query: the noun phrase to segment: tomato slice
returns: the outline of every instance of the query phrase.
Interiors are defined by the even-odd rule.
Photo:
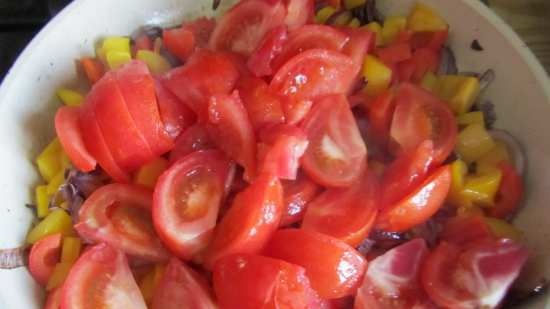
[[[283,186],[285,211],[283,213],[281,220],[280,226],[287,226],[298,222],[302,220],[308,204],[320,193],[321,187],[311,180],[305,175],[303,173],[299,173],[295,181],[286,181],[282,182]]]
[[[414,239],[396,247],[388,251],[382,255],[370,261],[362,284],[358,291],[355,301],[354,309],[364,309],[379,308],[394,309],[425,308],[435,308],[435,306],[430,306],[427,296],[423,290],[420,281],[420,270],[429,252],[426,244],[423,239]]]
[[[172,258],[168,264],[159,282],[154,291],[151,309],[177,309],[184,308],[207,309],[214,309],[218,308],[215,303],[208,286],[207,282],[195,271],[176,258]]]
[[[88,172],[93,170],[97,164],[96,159],[90,154],[86,148],[79,125],[80,111],[79,107],[62,106],[64,107],[59,108],[55,117],[55,123],[56,133],[62,145],[64,150],[76,168],[84,172]]]
[[[63,286],[61,294],[61,308],[81,309],[119,307],[124,308],[147,309],[146,305],[129,267],[127,259],[124,253],[104,243],[89,248],[77,261],[72,268]]]
[[[523,182],[521,177],[513,166],[506,162],[502,162],[498,164],[498,166],[502,173],[502,177],[501,184],[497,193],[495,206],[490,209],[489,214],[491,216],[504,219],[509,217],[517,211],[523,195]]]
[[[44,307],[44,309],[60,309],[61,298],[61,294],[62,288],[60,287],[53,290],[48,294]]]
[[[252,180],[256,172],[256,141],[254,131],[247,114],[247,112],[240,98],[238,91],[234,91],[231,95],[216,95],[211,97],[209,103],[209,121],[207,128],[215,144],[227,154],[232,159],[245,168],[245,179]]]
[[[167,89],[163,85],[160,80],[156,80],[155,83],[156,95],[157,97],[160,116],[164,125],[165,130],[171,138],[175,140],[183,131],[192,125],[196,120],[196,114],[191,110],[173,94]]]
[[[259,308],[270,309],[280,308],[291,309],[309,308],[314,309],[322,308],[322,301],[312,289],[306,276],[304,268],[280,260],[252,254],[234,254],[220,259],[216,264],[214,269],[213,280],[214,287],[221,309],[239,308],[244,309],[255,309]]]
[[[493,237],[492,233],[483,216],[479,215],[470,215],[461,217],[463,216],[454,217],[445,222],[443,229],[438,236],[440,240],[461,246],[466,245],[480,239],[491,238]]]
[[[117,247],[128,255],[149,261],[166,261],[169,255],[155,234],[150,214],[152,197],[151,192],[143,188],[126,184],[109,184],[96,190],[87,198],[79,212],[79,222],[74,227],[82,238],[95,243],[104,242]]]
[[[199,124],[194,124],[188,128],[176,139],[174,148],[170,154],[170,163],[172,164],[184,157],[196,151],[203,150],[213,149],[215,145],[210,136],[206,128]]]
[[[431,32],[428,31],[424,32],[415,32],[411,37],[410,42],[413,49],[425,48],[429,48],[436,52],[439,52],[447,41],[449,29],[439,31]]]
[[[367,29],[363,28],[348,28],[344,30],[349,36],[349,39],[343,48],[343,52],[349,56],[355,62],[355,66],[356,86],[362,82],[358,76],[363,66],[365,56],[366,56],[369,51],[375,44],[375,34]]]
[[[195,20],[183,23],[182,26],[183,29],[190,30],[194,36],[194,40],[196,48],[204,49],[208,47],[209,41],[212,34],[216,26],[216,21],[214,18],[200,17]]]
[[[354,247],[358,246],[368,235],[373,225],[377,214],[379,203],[378,195],[379,191],[377,180],[373,174],[369,173],[355,184],[348,188],[329,189],[310,202],[306,211],[301,228],[314,231],[335,237]]]
[[[193,32],[183,27],[177,27],[179,28],[165,29],[162,32],[162,41],[167,50],[178,58],[180,61],[185,62],[193,52],[195,48],[195,38]]]
[[[55,265],[59,262],[62,240],[62,234],[54,234],[44,238],[35,243],[31,248],[28,260],[28,264],[29,270],[34,279],[41,285],[45,286],[54,270]]]
[[[376,52],[378,56],[381,61],[387,64],[395,64],[409,59],[412,57],[412,53],[411,46],[407,43],[395,43],[386,47],[378,49]]]
[[[272,29],[283,24],[285,17],[285,9],[283,5],[280,1],[273,3],[267,1],[257,0],[245,0],[240,2],[225,13],[214,30],[210,40],[210,48],[217,50],[228,50],[246,56],[250,56],[254,50],[258,47],[265,34]]]
[[[164,128],[158,108],[155,87],[155,83],[145,63],[141,61],[135,60],[125,65],[116,71],[116,77],[118,85],[127,107],[138,129],[144,137],[153,153],[154,156],[158,156],[170,150],[174,146],[172,140]]]
[[[252,53],[247,62],[247,68],[257,77],[273,75],[273,70],[271,64],[272,60],[281,52],[288,37],[288,32],[286,26],[283,25],[276,27],[266,34],[265,38],[261,42],[256,50]]]
[[[298,27],[302,26],[308,22],[313,19],[314,13],[314,0],[285,0],[286,10],[287,13],[285,19],[285,23],[290,29],[294,29]]]
[[[376,97],[368,107],[368,121],[369,119],[368,136],[370,137],[381,147],[385,149],[387,148],[392,124],[392,120],[395,109],[395,102],[393,93],[390,91],[385,91]]]
[[[169,168],[159,179],[155,189],[153,201],[153,223],[159,236],[170,250],[180,258],[189,259],[201,251],[207,246],[211,239],[221,203],[225,193],[225,185],[232,171],[232,166],[228,159],[219,151],[210,150],[194,152],[180,159]]]
[[[380,212],[376,224],[377,228],[387,231],[400,232],[405,231],[413,227],[426,221],[436,213],[443,203],[448,193],[450,187],[451,177],[450,167],[446,165],[436,170],[423,182],[419,186],[406,196],[395,203],[384,207]]]
[[[204,121],[208,118],[208,100],[212,95],[221,94],[229,94],[234,88],[240,74],[232,57],[225,53],[215,52],[207,50],[199,50],[193,54],[185,65],[171,70],[164,76],[163,80],[164,86],[174,94],[191,109],[198,115],[199,120]]]
[[[282,50],[273,61],[273,69],[276,71],[292,58],[302,52],[311,49],[324,49],[338,52],[342,50],[349,38],[346,34],[328,25],[305,25],[290,32],[287,42],[283,46]]]
[[[256,253],[260,251],[278,227],[283,210],[283,195],[281,183],[277,178],[267,174],[263,174],[257,178],[254,182],[243,191],[236,196],[231,206],[217,227],[214,238],[207,252],[204,265],[207,269],[211,269],[216,261],[225,256],[236,253]]]
[[[462,309],[487,308],[496,308],[506,294],[508,289],[518,276],[522,267],[528,258],[528,250],[524,247],[509,240],[497,240],[485,239],[461,247],[449,243],[443,242],[429,255],[423,267],[421,277],[424,288],[431,299],[440,307]]]
[[[363,256],[352,247],[333,237],[312,231],[301,229],[284,229],[276,232],[267,245],[264,251],[267,256],[281,259],[304,267],[313,288],[322,298],[329,299],[339,298],[354,294],[359,285],[366,269],[366,261]]]
[[[344,94],[326,96],[315,102],[314,106],[302,123],[301,128],[307,133],[310,143],[302,160],[304,170],[313,180],[323,185],[333,187],[347,187],[357,180],[366,166],[366,160],[367,150],[359,131],[357,124]]]
[[[433,127],[431,119],[422,103],[414,101],[403,100],[402,96],[396,99],[396,106],[394,111],[390,133],[392,140],[395,144],[390,144],[390,148],[397,156],[401,152],[414,150],[420,143],[431,138]]]
[[[285,115],[281,104],[281,100],[276,96],[270,93],[267,82],[259,78],[251,76],[247,77],[242,77],[237,84],[237,89],[245,107],[248,113],[249,118],[253,126],[256,131],[269,125],[280,124],[285,122]]]

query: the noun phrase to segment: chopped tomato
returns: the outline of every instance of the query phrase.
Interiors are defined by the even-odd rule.
[[[59,287],[49,292],[44,306],[44,309],[60,309],[61,297],[61,293],[62,289],[63,288]]]
[[[148,309],[130,270],[127,259],[124,253],[104,243],[89,248],[77,261],[72,268],[62,288],[61,297],[61,304],[60,308],[83,309],[90,308],[107,308],[110,306],[115,306],[124,308],[143,309]]]
[[[373,174],[369,173],[349,188],[328,189],[308,204],[301,228],[316,231],[339,239],[354,247],[358,246],[368,235],[375,220],[377,214],[379,203],[379,190],[377,180]]]
[[[422,283],[427,293],[435,304],[441,307],[461,309],[490,308],[496,308],[504,297],[509,287],[517,277],[528,256],[528,252],[526,248],[509,240],[497,240],[485,239],[463,246],[459,246],[444,242],[440,243],[436,249],[429,255],[422,269]]]
[[[345,296],[354,294],[359,285],[366,269],[366,261],[361,254],[352,247],[333,237],[312,231],[301,229],[285,229],[276,231],[264,250],[266,255],[284,260],[304,267],[313,287],[321,297],[328,299],[340,298]]]
[[[211,150],[194,152],[180,159],[161,175],[155,188],[152,213],[154,226],[159,236],[170,250],[179,257],[188,260],[207,247],[212,237],[220,206],[225,194],[225,186],[231,171],[231,164],[220,151]]]
[[[45,286],[54,270],[55,266],[60,260],[62,234],[53,234],[42,239],[35,243],[31,248],[28,260],[28,264],[29,270],[34,279],[41,285]]]
[[[214,268],[213,281],[215,291],[221,309],[230,309],[234,308],[247,309],[255,309],[259,308],[270,309],[282,308],[291,309],[321,309],[323,302],[311,287],[304,268],[276,259],[250,254],[236,254],[221,258]]]
[[[283,24],[285,17],[285,9],[283,5],[280,1],[273,3],[267,1],[257,0],[245,0],[240,2],[225,13],[214,30],[210,40],[210,48],[217,50],[228,50],[246,56],[250,56],[259,45],[264,36],[272,29]]]
[[[429,72],[434,73],[437,71],[440,61],[439,56],[436,52],[429,48],[420,48],[415,50],[413,54],[412,59],[415,69],[411,77],[411,81],[416,83],[420,83],[425,74]]]
[[[375,42],[375,37],[374,33],[365,28],[356,28],[358,29],[350,28],[344,30],[349,34],[349,39],[343,48],[343,52],[349,56],[354,61],[356,69],[355,76],[359,77],[358,74],[359,74],[364,62],[364,59],[369,50],[374,46]],[[359,78],[356,82],[356,84],[360,84],[362,82]]]
[[[208,117],[208,101],[211,96],[218,94],[229,94],[233,89],[240,75],[233,59],[230,55],[223,53],[204,50],[199,50],[193,54],[185,65],[171,70],[164,76],[163,81],[164,85],[183,102],[189,106],[198,116],[199,121],[205,121]]]
[[[158,106],[160,114],[165,130],[172,139],[176,139],[182,132],[196,122],[196,116],[194,112],[182,102],[172,93],[164,87],[160,80],[156,80],[155,83],[156,94],[158,102]]]
[[[192,31],[183,27],[177,27],[179,28],[164,29],[162,33],[162,37],[164,45],[168,51],[174,55],[183,62],[185,62],[193,52],[195,48],[195,37]]]
[[[378,49],[376,52],[380,60],[386,64],[394,64],[410,59],[412,56],[411,46],[407,43],[395,43],[386,47]]]
[[[391,139],[395,144],[390,144],[390,150],[397,149],[393,151],[397,156],[401,152],[414,150],[418,145],[431,137],[433,127],[431,119],[422,102],[404,100],[400,97],[396,97],[396,106],[393,115],[392,123],[390,131]]]
[[[302,160],[303,167],[307,174],[315,181],[325,186],[338,187],[347,187],[357,180],[366,166],[366,158],[367,150],[345,96],[341,95],[326,96],[315,102],[314,106],[302,123],[301,128],[307,133],[310,144]]]
[[[237,84],[237,88],[240,96],[247,111],[250,120],[253,126],[256,131],[268,125],[280,124],[285,122],[285,115],[279,98],[270,93],[267,83],[260,78],[250,76],[240,78]]]
[[[92,85],[99,81],[104,74],[105,71],[102,63],[98,60],[94,58],[81,58],[80,63],[88,80]]]
[[[312,20],[314,13],[314,0],[284,0],[286,7],[286,12],[285,23],[290,29],[294,29],[303,25]]]
[[[312,201],[321,191],[321,187],[311,180],[305,175],[303,173],[299,173],[297,179],[294,181],[284,181],[283,183],[284,200],[285,210],[282,216],[280,226],[287,226],[301,221],[305,213],[308,203]]]
[[[354,309],[384,309],[435,308],[435,306],[430,306],[427,296],[423,290],[420,281],[420,273],[421,267],[429,253],[424,239],[414,239],[392,249],[370,261],[362,284],[358,291],[355,301]]]
[[[148,189],[126,184],[109,184],[96,190],[86,199],[79,212],[79,222],[74,227],[82,238],[95,243],[105,242],[122,250],[126,254],[148,261],[164,261],[168,259],[169,254],[156,235],[153,226],[150,213],[151,209],[152,195]]]
[[[406,196],[394,203],[386,206],[381,210],[376,223],[377,228],[388,231],[399,232],[405,231],[413,227],[426,221],[436,213],[443,203],[449,190],[451,180],[450,167],[445,165],[436,170],[424,181]]]
[[[79,124],[80,112],[80,108],[76,107],[64,106],[59,108],[55,117],[55,124],[56,132],[65,152],[76,168],[84,172],[88,172],[93,170],[97,164],[96,159],[90,154],[86,148],[84,140],[81,133]]]
[[[369,123],[368,132],[368,136],[372,138],[381,148],[387,148],[389,139],[392,120],[395,108],[394,94],[389,91],[385,91],[379,95],[364,109],[368,109],[367,111]]]
[[[183,23],[182,28],[183,29],[189,30],[193,33],[195,46],[197,48],[203,49],[208,47],[209,40],[216,26],[216,21],[214,18],[200,17],[192,21]]]
[[[444,45],[447,40],[448,34],[448,29],[445,30],[432,32],[425,31],[427,32],[415,32],[411,37],[410,42],[413,49],[425,48],[429,48],[436,52],[438,52],[442,49]]]
[[[206,128],[199,124],[194,124],[185,130],[176,140],[174,149],[170,153],[170,163],[173,164],[178,160],[196,151],[203,150],[212,149],[215,147],[214,143],[210,137]]]
[[[211,97],[209,103],[208,108],[209,116],[207,128],[210,136],[216,145],[228,155],[232,159],[245,168],[245,179],[250,180],[254,178],[256,171],[256,141],[254,131],[249,119],[245,108],[237,90],[230,95],[216,95]]]
[[[283,195],[281,183],[277,178],[267,174],[264,174],[255,179],[252,184],[238,194],[235,198],[231,206],[216,228],[214,239],[207,251],[204,264],[206,268],[211,269],[220,258],[236,253],[256,253],[260,251],[271,237],[273,233],[278,227],[283,211]]]
[[[287,30],[286,26],[281,25],[268,32],[256,50],[252,53],[247,62],[247,68],[257,77],[273,75],[273,70],[271,64],[272,60],[279,54],[280,54],[287,39]]]
[[[466,245],[477,240],[493,237],[491,231],[482,215],[470,215],[468,216],[461,216],[452,218],[445,222],[443,229],[439,235],[440,240],[461,246],[462,245]]]
[[[154,291],[151,309],[179,309],[183,308],[206,309],[218,309],[216,305],[209,289],[208,284],[205,279],[192,269],[176,258],[172,258],[168,264]]]
[[[152,51],[153,49],[153,43],[150,37],[146,34],[141,34],[143,35],[139,35],[135,40],[133,46],[133,48],[134,56],[136,52],[140,50],[147,50]]]
[[[521,177],[512,165],[504,161],[498,164],[498,166],[502,173],[502,179],[497,195],[494,207],[490,208],[489,214],[494,217],[501,218],[507,218],[515,213],[517,210],[523,194],[523,183]]]
[[[304,119],[311,109],[313,105],[313,101],[309,100],[296,100],[286,97],[282,97],[283,102],[282,104],[287,124],[292,125],[296,125],[300,124],[303,119]]]

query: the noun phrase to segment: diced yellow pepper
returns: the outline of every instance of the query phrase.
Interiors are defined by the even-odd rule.
[[[84,100],[84,96],[78,92],[70,89],[64,88],[59,88],[56,93],[59,98],[65,105],[72,106],[77,106],[81,105]]]
[[[73,263],[77,260],[80,255],[82,244],[80,238],[76,237],[64,237],[63,240],[61,255],[61,262],[72,263]]]
[[[171,66],[169,62],[161,55],[148,50],[139,50],[136,55],[136,59],[141,60],[147,65],[150,71],[154,74],[161,74],[166,72],[170,70]]]
[[[373,32],[376,36],[376,46],[381,46],[383,42],[382,35],[382,26],[377,22],[371,22],[363,27]]]
[[[51,212],[29,232],[26,239],[27,243],[32,244],[36,243],[39,240],[47,236],[58,233],[62,233],[64,236],[68,236],[73,233],[72,228],[72,224],[71,217],[63,210],[59,209]]]
[[[333,7],[330,6],[326,6],[317,11],[315,18],[316,22],[320,24],[324,24],[333,14],[337,12],[337,11],[338,10]]]
[[[438,82],[438,78],[437,77],[434,73],[430,72],[427,72],[424,76],[421,82],[421,86],[425,89],[429,91],[433,92],[436,87]]]
[[[61,185],[64,183],[65,179],[65,172],[62,168],[52,179],[49,183],[47,187],[47,193],[48,195],[52,195],[56,193]]]
[[[131,61],[131,55],[130,53],[115,51],[108,51],[110,52],[106,52],[106,60],[108,65],[110,69],[116,69],[127,63]]]
[[[511,162],[511,158],[507,147],[505,143],[498,140],[496,140],[495,145],[491,150],[479,158],[476,162],[477,171],[481,173],[487,170],[494,169],[499,163],[503,161],[507,162]]]
[[[385,19],[382,30],[382,39],[384,46],[394,41],[395,37],[402,31],[406,28],[407,22],[407,18],[400,16],[390,16]]]
[[[439,76],[437,86],[435,92],[443,99],[449,103],[454,112],[458,115],[468,112],[471,108],[480,91],[479,81],[477,78],[469,76],[447,75]]]
[[[354,18],[348,23],[348,27],[353,28],[358,28],[361,24],[359,20],[360,19]]]
[[[58,139],[56,137],[42,152],[36,159],[35,161],[38,167],[38,169],[43,178],[48,182],[54,178],[61,168],[60,155],[62,151],[62,147]]]
[[[359,7],[365,4],[368,0],[344,0],[344,7],[349,10]],[[370,0],[371,1],[373,0]]]
[[[463,129],[459,134],[456,149],[460,157],[468,164],[477,160],[490,151],[495,145],[495,141],[487,131],[483,125],[477,124],[471,124]]]
[[[101,48],[107,55],[108,52],[115,51],[130,54],[131,50],[130,45],[130,37],[112,36],[112,37],[108,37],[103,40]]]
[[[345,26],[351,21],[353,17],[351,13],[352,12],[346,11],[339,13],[334,19],[332,22],[332,25],[339,26]]]
[[[154,188],[158,178],[168,167],[168,161],[165,159],[160,157],[146,164],[139,169],[136,173],[134,177],[134,182],[137,184],[145,186],[145,187]]]
[[[464,188],[465,178],[468,172],[468,168],[466,164],[461,160],[455,160],[451,165],[451,184],[447,199],[448,202],[456,207],[467,207],[471,206],[471,201],[467,197],[462,194]]]
[[[468,176],[466,178],[463,191],[463,195],[470,199],[473,203],[479,206],[484,207],[490,207],[494,205],[494,199],[498,190],[499,189],[502,177],[502,173],[499,169],[494,169],[485,174]]]
[[[45,185],[40,185],[35,188],[35,196],[36,210],[38,218],[43,218],[47,216],[49,212],[49,196],[47,192],[47,186]]]
[[[47,283],[46,288],[47,291],[50,291],[62,285],[67,277],[73,264],[74,263],[60,262],[55,265],[53,272]]]
[[[475,111],[473,112],[469,112],[461,115],[457,117],[457,121],[460,126],[466,126],[472,124],[479,124],[484,126],[485,125],[483,112],[479,111]]]
[[[419,32],[426,31],[433,32],[446,30],[448,26],[444,19],[440,16],[430,7],[424,4],[418,3],[411,13],[408,18],[407,24],[407,28],[415,32]]]
[[[499,238],[504,238],[511,239],[515,241],[521,241],[523,237],[523,233],[513,225],[503,220],[494,218],[486,217],[485,221],[494,235]]]
[[[392,75],[392,70],[389,68],[377,58],[371,55],[366,55],[363,66],[362,73],[367,83],[364,89],[367,95],[371,96],[375,96],[379,94],[388,88],[390,84]]]

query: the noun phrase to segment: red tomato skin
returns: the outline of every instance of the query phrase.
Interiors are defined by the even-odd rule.
[[[180,61],[185,62],[193,52],[195,48],[195,38],[193,32],[189,30],[182,27],[177,28],[169,29],[164,29],[162,33],[163,44],[169,52],[176,56]]]
[[[281,124],[285,122],[285,114],[280,99],[269,91],[268,84],[263,80],[259,78],[251,76],[245,76],[240,79],[237,84],[237,89],[247,112],[249,118],[253,126],[255,131],[257,131],[269,125]]]
[[[280,226],[284,227],[301,221],[306,211],[308,203],[310,203],[321,192],[322,188],[302,173],[299,173],[297,179],[294,181],[284,181],[283,183],[284,200],[285,210],[282,216]]]
[[[155,87],[159,111],[165,130],[172,139],[174,140],[186,129],[196,122],[196,116],[194,112],[182,102],[172,93],[164,87],[161,81],[157,79],[155,82]]]
[[[392,119],[395,108],[394,94],[390,91],[385,91],[376,97],[368,106],[367,114],[369,122],[368,134],[382,148],[387,148],[389,139]]]
[[[415,65],[415,69],[411,78],[412,82],[420,83],[425,74],[429,72],[436,73],[439,66],[440,59],[439,54],[435,51],[429,48],[420,48],[415,50],[412,56],[412,61],[413,59]]]
[[[448,220],[445,224],[442,231],[440,232],[439,237],[440,241],[443,241],[460,246],[466,245],[480,239],[493,238],[493,236],[489,227],[482,216],[478,215],[470,215],[472,216],[460,217],[454,217]]]
[[[188,30],[192,32],[194,36],[195,47],[198,48],[203,49],[208,47],[208,43],[211,36],[216,26],[216,21],[214,18],[200,17],[190,22],[186,22],[182,25],[182,29]]]
[[[407,43],[395,43],[383,48],[378,49],[376,52],[381,61],[387,64],[394,64],[410,59],[412,56],[411,46]]]
[[[31,248],[28,260],[28,265],[29,271],[33,277],[40,285],[45,286],[54,270],[55,265],[58,263],[61,251],[62,238],[61,234],[54,234],[44,238],[35,243]]]
[[[208,120],[208,101],[211,96],[219,94],[229,94],[234,88],[240,74],[238,69],[235,65],[233,58],[229,54],[204,50],[199,50],[193,54],[185,65],[171,70],[163,77],[163,83],[166,88],[174,94],[192,110],[197,114],[199,122]]]
[[[276,231],[264,250],[265,255],[276,258],[304,267],[313,288],[322,298],[329,299],[339,298],[354,294],[359,286],[365,272],[367,263],[363,256],[352,247],[333,237],[312,231],[301,229],[284,229]]]
[[[158,235],[165,245],[177,256],[185,260],[189,260],[205,249],[211,240],[221,204],[225,195],[226,184],[232,173],[232,164],[221,152],[214,150],[208,150],[194,152],[180,159],[161,175],[157,183],[153,196],[153,205],[152,214],[154,227]],[[193,196],[199,196],[208,194],[208,201],[201,201],[201,206],[189,205],[187,200],[182,201],[182,197],[186,197],[186,194]],[[197,188],[204,191],[189,191]]]
[[[497,193],[496,204],[490,210],[488,215],[498,218],[504,219],[508,218],[516,212],[518,208],[522,198],[524,190],[523,186],[523,182],[521,177],[513,166],[506,162],[502,162],[497,165],[503,174],[500,187]]]
[[[176,258],[172,258],[168,264],[153,294],[152,309],[178,309],[182,308],[205,309],[218,309],[209,289],[207,282],[195,271]]]
[[[182,133],[178,137],[175,141],[175,145],[174,149],[170,153],[170,163],[172,164],[191,153],[197,151],[202,150],[206,150],[215,148],[215,145],[208,132],[206,128],[201,125],[196,123],[188,128]]]
[[[124,300],[124,303],[117,302],[116,306],[121,306],[126,308],[147,309],[145,302],[130,270],[127,259],[123,252],[104,243],[92,246],[85,251],[72,267],[70,272],[63,285],[61,295],[61,304],[60,309],[73,309],[100,308],[106,306],[114,300]],[[104,292],[109,290],[109,294]]]
[[[92,171],[97,164],[96,160],[89,152],[86,148],[84,140],[81,133],[79,123],[80,113],[80,109],[77,107],[62,106],[64,107],[59,108],[55,117],[55,123],[56,133],[62,145],[65,152],[75,167],[81,171],[86,172]]]
[[[282,185],[278,179],[268,174],[262,174],[252,184],[236,196],[231,206],[216,228],[214,238],[207,250],[204,265],[207,269],[212,269],[215,263],[222,257],[237,253],[258,253],[264,246],[278,227],[283,210],[283,198]]]
[[[450,167],[446,165],[437,169],[413,191],[397,202],[382,209],[377,219],[376,227],[385,231],[402,232],[426,221],[436,213],[443,203],[446,197],[450,187],[451,178]]]
[[[258,47],[247,60],[247,67],[256,77],[268,76],[273,74],[271,63],[276,56],[280,54],[288,37],[288,32],[286,26],[281,25],[272,29],[270,32],[268,32]]]
[[[345,45],[342,51],[347,55],[354,61],[355,65],[355,79],[356,77],[355,86],[357,87],[362,85],[362,81],[359,74],[363,65],[364,59],[368,52],[371,50],[375,43],[375,37],[374,33],[366,29],[360,28],[357,29],[349,28],[344,30],[349,36],[349,40]]]
[[[60,309],[61,295],[62,288],[60,287],[59,287],[49,292],[45,302],[44,309]]]
[[[83,239],[97,243],[103,242],[117,247],[125,253],[131,256],[148,261],[160,262],[168,260],[169,254],[155,234],[150,216],[152,196],[151,192],[147,189],[131,185],[114,183],[101,187],[93,192],[84,202],[79,212],[79,222],[74,226],[78,233]],[[129,210],[124,214],[124,207]]]
[[[410,41],[411,45],[413,49],[425,48],[429,48],[438,53],[443,47],[447,40],[448,34],[448,29],[440,31],[432,32],[416,32],[411,36]]]
[[[425,108],[422,104],[415,101],[409,101],[399,97],[396,100],[396,106],[393,115],[390,133],[391,140],[390,143],[390,150],[398,157],[400,153],[413,151],[423,142],[431,138],[434,129],[431,119],[427,113]]]
[[[240,2],[225,13],[214,30],[210,39],[209,45],[212,50],[226,50],[234,52],[247,57],[256,49],[267,32],[274,28],[283,24],[285,17],[285,9],[283,5],[280,1],[271,4],[266,1],[246,0]]]

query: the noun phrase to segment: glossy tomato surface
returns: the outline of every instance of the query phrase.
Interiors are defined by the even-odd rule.
[[[201,150],[206,150],[215,148],[215,145],[210,136],[207,130],[204,125],[198,124],[194,124],[181,133],[175,141],[175,147],[170,153],[169,160],[170,158],[170,163],[175,163],[177,160],[182,158],[193,152]]]
[[[308,205],[322,190],[322,188],[310,179],[303,173],[299,173],[295,181],[282,181],[283,186],[285,210],[283,213],[280,225],[283,227],[296,223],[302,220]]]
[[[62,239],[62,234],[54,234],[44,238],[35,243],[31,248],[28,259],[28,264],[29,270],[34,279],[41,285],[45,286],[54,270],[55,266],[59,261],[61,251]]]
[[[75,167],[84,172],[88,172],[93,170],[97,164],[96,159],[92,156],[87,149],[81,132],[79,123],[80,113],[80,108],[65,106],[58,109],[55,118],[55,123],[56,133],[62,145],[65,152],[75,166]]]

